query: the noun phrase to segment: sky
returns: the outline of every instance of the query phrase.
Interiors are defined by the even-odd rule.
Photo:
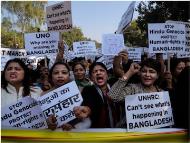
[[[109,34],[114,33],[117,29],[122,16],[124,14],[128,7],[131,2],[132,1],[73,1],[71,2],[72,14],[72,18],[73,26],[75,26],[80,27],[85,37],[90,38],[92,39],[90,40],[95,40],[101,43],[103,34]],[[48,6],[58,3],[62,2],[60,1],[49,1],[47,5]],[[139,13],[135,11],[132,19],[136,19]],[[140,1],[137,1],[135,7],[136,8]]]

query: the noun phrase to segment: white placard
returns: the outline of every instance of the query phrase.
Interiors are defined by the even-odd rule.
[[[49,6],[46,9],[46,13],[47,13],[46,15],[48,31],[55,31],[66,32],[72,29],[72,16],[71,5],[71,1],[65,1],[63,2]]]
[[[84,57],[88,55],[95,55],[97,54],[95,42],[91,41],[82,41],[78,42],[74,42],[73,44],[73,47],[74,55],[78,57]]]
[[[181,52],[177,53],[177,58],[190,58],[190,48],[186,48],[184,52]]]
[[[143,49],[144,53],[146,53],[148,57],[149,58],[156,59],[156,54],[154,53],[149,53],[149,49],[145,47]],[[163,58],[164,60],[168,59],[168,57],[167,53],[161,53],[163,54]],[[172,56],[172,54],[169,55]]]
[[[13,48],[15,49],[11,48],[0,48],[1,54],[1,71],[4,70],[5,64],[6,64],[8,60],[16,58],[18,58],[24,61],[27,61],[26,54],[26,53],[25,49],[19,49]]]
[[[1,70],[4,70],[4,67],[8,60],[9,61],[11,59],[18,58],[22,60],[26,65],[31,64],[33,67],[33,69],[36,69],[38,61],[42,59],[44,59],[44,57],[34,57],[36,56],[27,57],[26,50],[24,49],[20,49],[6,48],[2,48],[0,49],[1,53]]]
[[[174,121],[172,111],[171,104],[168,92],[164,91],[166,92],[143,93],[141,94],[130,95],[126,96],[125,101],[126,118],[127,122],[127,130],[130,131],[141,131],[146,129],[155,128],[159,128],[169,126],[174,124]]]
[[[190,48],[190,22],[174,21],[169,20],[165,22],[167,23],[171,23],[184,24],[185,26],[185,33],[186,39],[185,44],[186,48]]]
[[[68,57],[67,55],[68,59],[67,60],[69,61],[75,58],[74,52],[72,51],[68,51]]]
[[[102,38],[102,54],[105,55],[116,55],[125,47],[124,44],[124,38],[122,34],[104,34]]]
[[[5,107],[1,108],[1,126],[4,127],[8,127],[27,128],[33,128],[38,129],[36,128],[43,129],[47,128],[47,123],[40,106],[39,106],[37,101],[29,96],[26,96],[18,101],[18,102]]]
[[[133,60],[134,61],[140,62],[141,61],[141,57],[143,49],[142,47],[136,48],[128,48],[127,46],[128,58]]]
[[[185,44],[186,39],[185,36],[185,25],[181,24],[165,23],[155,23],[153,24],[148,24],[148,29],[149,47],[149,53],[163,53],[167,52],[172,53],[184,51],[185,47],[186,47]]]
[[[113,68],[113,64],[114,56],[105,56],[105,55],[101,57],[95,62],[100,62],[104,64],[108,70],[112,68]]]
[[[56,118],[58,123],[58,127],[65,123],[66,123],[76,118],[74,114],[73,109],[75,106],[79,106],[82,102],[83,100],[79,90],[75,82],[76,81],[73,81],[60,87],[38,98],[40,105],[45,117],[48,118],[48,116],[52,115],[54,114]]]
[[[117,30],[117,34],[119,34],[123,33],[124,29],[125,30],[132,20],[134,11],[135,5],[136,2],[134,0],[129,6],[127,10],[123,15],[120,22]]]
[[[27,54],[27,56],[35,56],[39,57],[40,56],[44,56],[51,57],[52,55],[56,56],[58,51],[58,50],[59,32],[40,32],[36,33],[27,33],[23,36],[25,36],[25,47]]]

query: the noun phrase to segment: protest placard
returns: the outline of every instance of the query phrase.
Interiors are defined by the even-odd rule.
[[[145,52],[147,54],[147,58],[157,59],[156,58],[156,53],[149,53],[149,49],[147,47],[143,47],[144,54]],[[161,53],[164,55],[162,55],[164,60],[166,60],[168,57],[167,53]],[[174,55],[170,53],[170,56],[172,56]]]
[[[174,21],[170,20],[166,21],[166,23],[172,23],[181,24],[185,25],[185,38],[186,36],[185,44],[186,48],[190,48],[190,22]]]
[[[72,29],[72,16],[71,5],[71,1],[63,1],[65,2],[60,2],[60,3],[49,6],[46,9],[46,16],[48,31],[55,31],[66,32]]]
[[[185,44],[186,39],[185,36],[185,25],[181,24],[167,23],[156,23],[152,24],[148,24],[148,30],[149,48],[149,53],[172,53],[177,52],[184,51],[185,47],[186,47]]]
[[[44,59],[44,57],[39,57],[33,56],[27,57],[27,54],[25,49],[21,49],[9,48],[2,48],[0,49],[1,53],[1,70],[3,70],[5,65],[6,64],[8,60],[16,58],[22,59],[21,60],[27,65],[29,64],[33,66],[33,69],[36,69],[37,68],[37,64],[39,60]]]
[[[184,52],[180,52],[176,53],[178,59],[179,58],[190,58],[190,48],[185,48],[185,51]]]
[[[1,54],[1,70],[3,70],[5,65],[6,64],[8,60],[16,58],[18,58],[24,61],[28,60],[27,59],[26,57],[26,53],[25,49],[10,48],[1,48],[3,47],[0,48]]]
[[[135,5],[136,2],[134,1],[132,2],[131,3],[128,8],[126,12],[123,14],[117,30],[116,33],[119,34],[123,33],[123,32],[128,26],[132,20],[134,11]]]
[[[80,42],[75,42],[73,43],[73,47],[74,55],[78,57],[83,57],[87,55],[95,55],[97,54],[95,42],[91,41],[78,41]]]
[[[46,119],[50,115],[55,115],[56,118],[58,123],[58,126],[60,126],[64,123],[66,123],[76,118],[74,114],[73,109],[75,106],[79,106],[82,102],[83,100],[79,90],[75,82],[76,81],[73,81],[60,87],[38,98],[39,103]]]
[[[125,47],[124,44],[124,39],[122,34],[104,34],[102,38],[102,54],[105,55],[116,55]]]
[[[36,33],[27,33],[23,36],[25,36],[25,47],[27,54],[27,56],[44,56],[51,57],[52,55],[56,56],[58,51],[58,42],[60,38],[59,36],[59,32],[40,32]]]
[[[112,68],[113,68],[113,64],[114,56],[110,56],[112,55],[108,56],[105,55],[101,57],[95,62],[100,62],[104,64],[108,70]]]
[[[4,127],[11,127],[24,128],[28,128],[32,129],[33,128],[38,129],[36,128],[42,129],[47,128],[47,124],[44,116],[40,106],[39,106],[37,101],[29,96],[27,96],[19,100],[17,101],[19,102],[1,108],[1,126]]]
[[[127,130],[130,131],[141,131],[146,129],[155,128],[159,128],[169,126],[174,124],[174,122],[171,105],[169,96],[168,92],[164,91],[166,92],[160,92],[146,93],[131,95],[126,96],[125,101],[126,118],[127,122]]]
[[[143,51],[143,47],[136,48],[132,48],[126,47],[128,54],[128,58],[134,60],[132,61],[140,62],[141,60],[141,56]]]

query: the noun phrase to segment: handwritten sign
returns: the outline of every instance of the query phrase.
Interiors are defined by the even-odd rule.
[[[45,116],[45,118],[49,118],[47,117],[54,114],[56,116],[58,124],[58,126],[60,126],[64,123],[66,123],[76,118],[74,114],[73,109],[75,106],[79,106],[82,102],[83,100],[79,90],[75,82],[76,81],[73,81],[56,89],[38,98],[39,103],[43,112]]]
[[[127,130],[130,131],[138,131],[153,128],[158,128],[172,125],[174,124],[174,120],[173,118],[171,105],[169,96],[168,92],[155,92],[153,93],[148,93],[138,94],[126,96],[125,101],[126,116],[127,122]]]
[[[105,34],[103,35],[102,46],[102,54],[105,55],[117,55],[124,47],[124,39],[122,34]]]
[[[17,103],[6,106],[1,109],[1,126],[6,128],[7,127],[27,128],[33,129],[31,128],[39,129],[43,129],[47,128],[47,124],[45,118],[37,101],[32,98],[28,96],[19,100]]]
[[[58,50],[59,32],[39,32],[37,33],[27,33],[23,36],[25,36],[25,48],[28,56],[45,56],[50,57],[52,55],[56,55],[58,51]]]
[[[82,41],[78,42],[74,42],[73,44],[73,47],[74,55],[78,57],[83,57],[89,55],[95,55],[97,54],[95,42],[91,41]]]
[[[72,29],[72,16],[71,5],[71,1],[65,1],[63,2],[49,6],[46,9],[46,11],[47,15],[46,15],[48,31],[55,31],[66,32]]]
[[[185,25],[181,24],[165,23],[158,23],[154,24],[148,24],[148,29],[149,47],[149,53],[163,53],[167,52],[172,53],[177,52],[184,51],[185,45],[186,44],[185,41],[186,41],[185,36]]]
[[[130,48],[128,47],[126,48],[128,53],[128,58],[133,60],[134,61],[140,62],[141,60],[141,55],[143,50],[144,49],[140,47],[138,48]]]

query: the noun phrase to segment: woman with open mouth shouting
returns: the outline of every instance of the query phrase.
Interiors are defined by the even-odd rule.
[[[94,128],[109,128],[114,127],[117,119],[116,110],[117,106],[113,103],[107,95],[110,89],[110,85],[108,83],[108,72],[106,67],[103,63],[99,62],[94,62],[89,68],[89,73],[90,77],[93,82],[93,85],[84,87],[83,92],[82,90],[83,101],[83,105],[86,106],[90,107],[91,111],[90,118],[92,122],[91,127]]]

